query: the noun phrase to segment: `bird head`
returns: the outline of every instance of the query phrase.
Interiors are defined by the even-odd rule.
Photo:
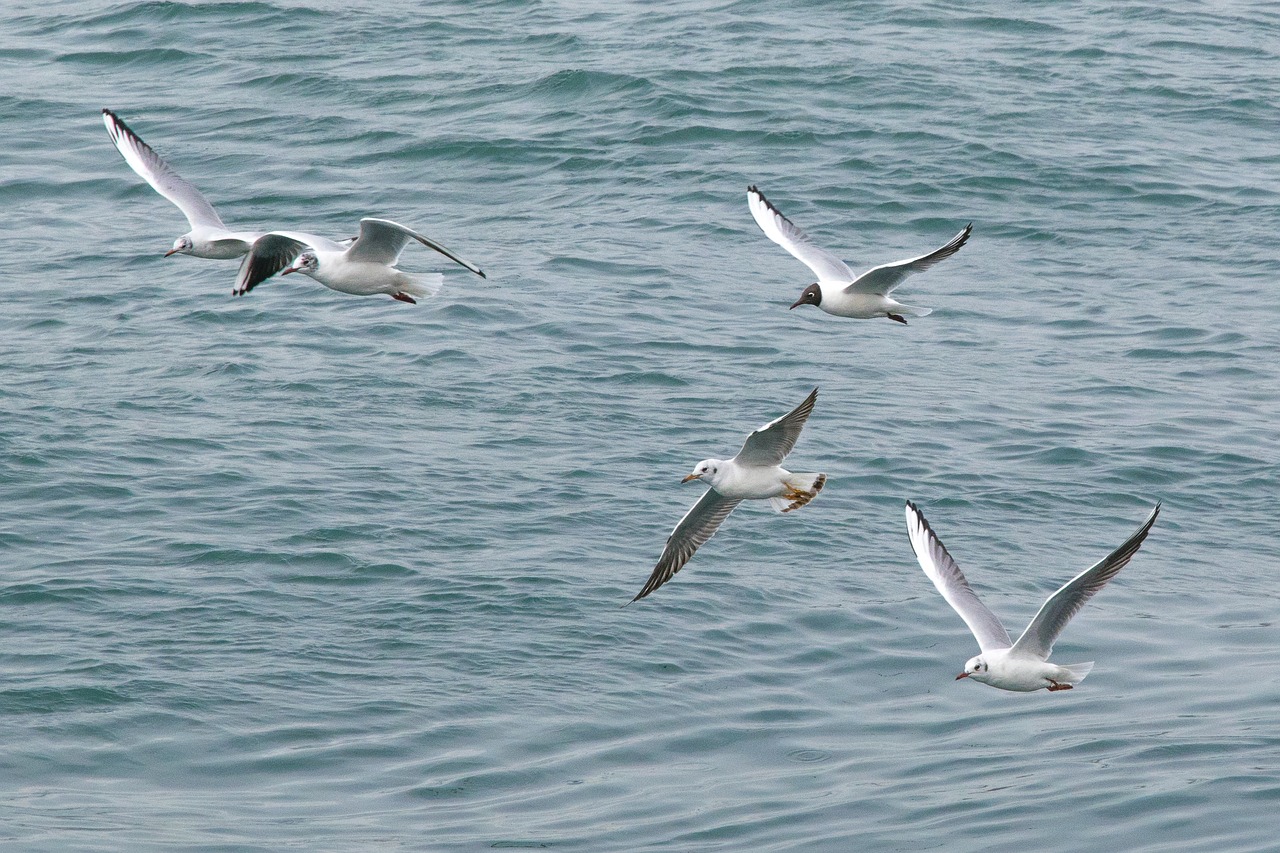
[[[984,680],[984,676],[989,670],[989,666],[982,656],[975,656],[967,662],[963,672],[956,676],[956,681],[971,676],[975,676],[978,681]]]
[[[707,459],[698,463],[690,474],[683,478],[682,482],[686,483],[694,480],[706,478],[708,481],[718,473],[719,467],[719,460]]]
[[[176,239],[171,249],[165,253],[164,257],[168,257],[174,254],[188,254],[194,249],[194,244],[189,235],[183,235]]]
[[[318,257],[312,252],[304,252],[297,257],[291,265],[281,271],[281,275],[285,275],[297,272],[311,273],[316,271],[318,267]]]
[[[789,310],[802,305],[812,304],[816,306],[820,305],[822,298],[821,288],[817,282],[808,286],[802,293],[798,300],[791,305]]]

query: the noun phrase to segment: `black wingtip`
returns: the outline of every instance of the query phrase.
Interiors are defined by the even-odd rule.
[[[907,519],[908,533],[908,541],[914,555],[918,558],[920,555],[916,548],[915,538],[912,534],[912,519],[919,524],[927,537],[936,541],[937,537],[930,526],[928,522],[915,503],[908,499],[905,506],[911,511],[913,518]]]
[[[907,508],[909,508],[926,533],[934,539],[938,538],[928,521],[919,507],[914,501],[908,499],[905,503]]]
[[[806,397],[801,406],[802,408],[806,408],[811,412],[815,405],[818,395],[818,389],[816,386]]]

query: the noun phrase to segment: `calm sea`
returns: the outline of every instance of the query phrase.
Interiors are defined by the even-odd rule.
[[[0,7],[0,208],[0,845],[7,851],[437,851],[532,848],[567,851],[1273,851],[1280,792],[1280,436],[1280,152],[1280,12],[1267,2],[1038,4],[698,2],[17,2]],[[403,269],[447,274],[443,293],[418,305],[342,295],[296,275],[232,298],[236,263],[161,256],[187,225],[116,153],[100,120],[112,107],[238,226],[349,236],[368,214],[409,224],[485,267],[484,281],[414,245]],[[979,591],[1016,634],[1055,587],[1120,544],[1159,500],[1165,509],[1141,553],[1067,628],[1054,659],[1098,663],[1079,690],[1021,695],[952,680],[977,645],[913,560],[901,512],[917,500]],[[699,458],[734,454],[746,432],[793,407],[815,385],[821,397],[790,463],[830,478],[819,499],[786,517],[745,504],[669,585],[631,607],[671,528],[701,491],[679,481]],[[898,291],[903,301],[936,309],[908,326],[786,309],[813,276],[760,232],[745,206],[749,183],[856,269],[926,253],[973,221],[969,246]]]

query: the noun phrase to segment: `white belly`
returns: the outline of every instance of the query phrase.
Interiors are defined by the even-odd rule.
[[[791,473],[780,467],[750,467],[735,465],[725,465],[711,485],[724,497],[743,499],[765,499],[780,496],[785,490],[785,480]]]
[[[885,316],[890,309],[898,304],[895,301],[879,295],[858,293],[846,294],[838,290],[829,299],[825,292],[819,307],[828,313],[839,316],[861,319],[867,319]]]
[[[1051,681],[1066,681],[1061,668],[1053,664],[1030,657],[1009,657],[997,652],[987,652],[986,656],[989,666],[988,671],[973,674],[972,678],[994,687],[1011,691],[1028,692],[1048,687]]]
[[[403,289],[410,280],[406,275],[393,268],[378,263],[342,262],[327,268],[322,260],[320,267],[315,273],[313,277],[325,286],[337,291],[358,295],[368,295],[380,293],[394,293]]]

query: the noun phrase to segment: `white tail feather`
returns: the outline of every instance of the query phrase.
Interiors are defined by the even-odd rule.
[[[1090,673],[1094,665],[1094,662],[1087,662],[1061,666],[1059,667],[1066,672],[1069,676],[1066,680],[1071,684],[1077,684],[1084,680],[1086,676]]]
[[[411,279],[406,276],[407,281],[399,283],[399,290],[414,296],[433,296],[439,293],[443,286],[444,276],[440,273],[412,277]]]
[[[775,510],[782,513],[797,509],[806,505],[820,492],[825,483],[826,475],[821,473],[792,473],[785,484],[794,490],[793,494],[770,498],[770,504]]]

